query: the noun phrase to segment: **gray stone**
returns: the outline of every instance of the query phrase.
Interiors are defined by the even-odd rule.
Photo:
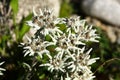
[[[119,26],[120,26],[120,0],[83,0],[81,6],[83,10],[86,14],[97,18],[107,22],[114,25]]]

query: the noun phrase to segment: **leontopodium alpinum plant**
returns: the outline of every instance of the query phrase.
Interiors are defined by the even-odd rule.
[[[32,20],[31,21],[27,21],[27,23],[30,27],[36,31],[33,37],[27,37],[28,41],[28,42],[22,44],[24,47],[24,51],[25,55],[23,56],[32,56],[34,57],[39,56],[40,58],[41,63],[39,66],[40,68],[44,68],[51,73],[49,79],[56,80],[91,80],[95,77],[92,72],[91,69],[91,65],[96,62],[99,58],[90,58],[90,54],[89,53],[91,52],[92,48],[88,49],[86,49],[87,42],[100,42],[97,40],[99,37],[97,33],[96,35],[96,29],[92,29],[94,28],[90,25],[87,25],[85,20],[80,20],[80,17],[78,16],[67,18],[57,18],[52,14],[53,10],[45,8],[44,9],[40,9],[39,12],[36,12],[33,8],[33,11],[34,15]],[[62,27],[60,26],[64,27],[64,30],[60,28]]]

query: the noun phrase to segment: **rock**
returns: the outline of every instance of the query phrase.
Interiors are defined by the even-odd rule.
[[[117,35],[115,34],[115,30],[113,30],[113,27],[109,27],[111,26],[107,27],[107,34],[111,42],[113,43],[117,42]]]
[[[118,40],[117,38],[117,43],[120,44],[120,33],[119,31]]]
[[[83,0],[81,4],[81,6],[83,10],[86,14],[97,18],[107,22],[108,23],[116,26],[120,26],[120,0]]]
[[[46,7],[51,8],[55,11],[52,13],[56,13],[53,15],[58,16],[59,15],[60,5],[60,0],[18,0],[19,8],[19,10],[17,16],[17,20],[16,18],[18,24],[22,19],[24,17],[28,16],[30,12],[31,14],[33,7],[36,8],[41,8]]]

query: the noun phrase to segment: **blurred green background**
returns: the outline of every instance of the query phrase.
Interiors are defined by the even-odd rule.
[[[6,69],[3,76],[0,76],[0,80],[25,80],[24,77],[28,75],[30,73],[24,64],[24,62],[31,64],[33,63],[32,59],[29,58],[31,57],[23,57],[23,52],[22,48],[18,46],[22,41],[22,39],[25,34],[25,33],[29,31],[29,27],[26,25],[26,21],[30,20],[32,17],[32,13],[30,13],[27,17],[23,17],[21,21],[18,24],[15,17],[18,11],[18,0],[1,0],[1,2],[7,1],[5,2],[7,3],[3,6],[6,7],[3,9],[7,12],[4,14],[0,13],[1,17],[2,17],[3,21],[1,19],[0,30],[0,55],[1,57],[0,62],[5,61],[5,63],[1,66]],[[88,21],[89,24],[93,24],[101,38],[98,40],[101,42],[97,43],[92,43],[88,44],[88,47],[92,47],[93,49],[93,51],[91,53],[91,57],[100,57],[100,60],[93,64],[91,69],[96,77],[94,80],[120,80],[120,44],[119,44],[116,42],[112,43],[106,31],[101,27],[102,25],[96,25],[97,23],[95,24],[90,21]],[[84,14],[80,9],[80,7],[77,2],[65,0],[61,0],[61,3],[59,17],[69,17],[75,15],[81,16],[81,19],[87,19],[87,17],[90,17],[90,19],[94,19],[93,18]],[[35,73],[33,70],[31,80],[42,80],[42,77],[44,77],[44,74],[41,73],[39,68]],[[7,13],[10,6],[11,6],[11,11],[9,14]],[[10,21],[8,20],[12,20],[13,22],[9,26]],[[101,24],[106,24],[103,22],[101,22]],[[45,74],[48,74],[46,71]],[[48,79],[43,79],[46,80]],[[26,6],[27,8],[27,5]],[[99,20],[98,21],[99,23]],[[107,26],[106,27],[107,29]]]

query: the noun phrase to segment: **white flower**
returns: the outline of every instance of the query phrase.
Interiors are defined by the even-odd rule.
[[[92,73],[85,73],[81,75],[78,74],[80,73],[75,72],[70,76],[74,79],[72,80],[94,80],[92,79],[96,77],[95,76],[94,77]]]
[[[54,43],[49,42],[41,40],[40,38],[34,39],[35,38],[32,39],[28,38],[29,42],[25,44],[23,45],[25,45],[24,49],[25,55],[24,56],[28,55],[29,53],[29,56],[33,56],[37,54],[42,58],[42,55],[45,53],[48,57],[52,57],[50,55],[50,52],[45,48],[51,45],[54,45]]]
[[[74,45],[72,46],[84,45],[86,44],[81,41],[79,36],[70,32],[69,31],[68,38],[70,41],[69,42],[69,46]]]
[[[47,66],[48,67],[48,71],[52,72],[57,71],[57,72],[62,71],[60,72],[65,72],[65,68],[64,70],[65,66],[65,60],[67,59],[62,59],[59,54],[57,55],[56,55],[52,58],[50,58],[49,62],[44,64],[39,65],[42,66]]]
[[[97,35],[99,34],[96,34],[96,29],[92,29],[92,26],[87,26],[89,25],[85,26],[85,27],[81,32],[77,33],[76,33],[80,38],[80,40],[88,42],[89,41],[93,42],[97,42],[99,41],[95,39],[101,38]]]
[[[63,34],[63,35],[59,37],[56,44],[58,46],[54,49],[58,52],[58,54],[62,55],[59,57],[63,57],[63,55],[67,54],[71,56],[71,54],[70,50],[78,49],[77,48],[77,47],[71,45],[70,39],[65,35],[67,34]]]
[[[60,31],[56,25],[57,24],[59,23],[60,24],[64,22],[62,20],[64,19],[59,18],[55,18],[52,14],[52,10],[48,9],[44,8],[46,9],[40,9],[39,15],[37,12],[36,14],[36,12],[33,8],[33,11],[34,15],[33,20],[29,21],[27,21],[27,24],[32,27],[36,29],[34,30],[39,30],[40,32],[41,33],[46,36],[46,35],[51,34],[53,36],[55,36],[55,34],[62,33],[62,31]]]
[[[75,17],[70,17],[70,18],[66,20],[67,29],[67,33],[68,32],[72,30],[74,30],[75,33],[78,33],[80,29],[80,27],[85,23],[82,23],[82,19],[81,21],[79,16],[73,16]]]
[[[78,38],[79,36],[79,40],[82,41],[88,41],[97,42],[99,41],[95,39],[100,38],[96,33],[96,29],[93,29],[92,26],[86,25],[85,26],[86,21],[84,20],[80,20],[80,18],[78,17],[69,17],[71,18],[66,20],[67,30],[65,31],[72,33],[73,31],[75,35],[76,33]]]
[[[91,77],[92,71],[90,69],[90,65],[94,63],[94,61],[95,63],[97,59],[100,59],[98,58],[94,58],[90,59],[90,55],[89,54],[92,49],[89,50],[85,53],[84,54],[85,48],[84,46],[80,51],[79,49],[73,54],[71,55],[74,57],[71,58],[71,56],[68,57],[72,59],[74,60],[69,61],[68,64],[69,65],[68,69],[71,69],[71,72],[77,72],[73,75],[75,76],[75,74],[82,73],[82,74],[78,76],[77,74],[78,77],[78,80],[92,80],[93,76],[92,75]],[[75,77],[75,80],[77,80],[77,77]],[[89,78],[85,79],[83,78],[87,77]],[[91,76],[90,77],[89,77],[87,76]]]

